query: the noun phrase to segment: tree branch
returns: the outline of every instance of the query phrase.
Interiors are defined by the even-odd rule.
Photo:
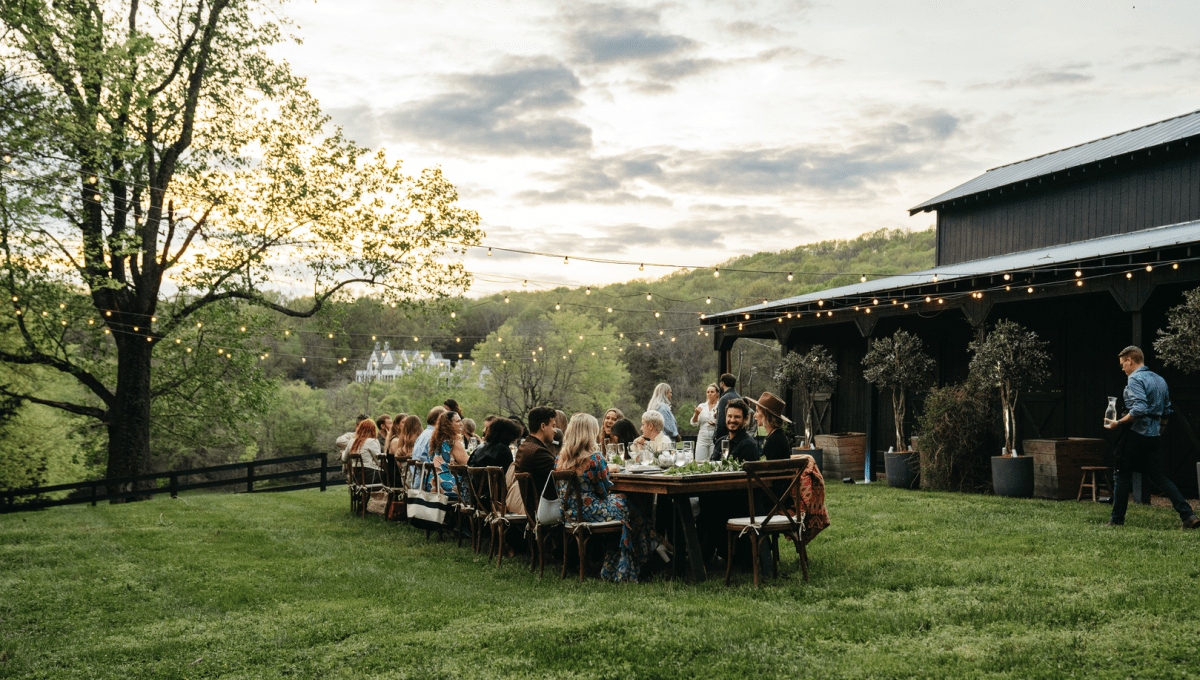
[[[50,367],[74,377],[87,387],[111,409],[115,402],[115,397],[102,382],[90,373],[64,360],[36,351],[29,354],[15,354],[0,350],[0,361],[20,365],[40,365]]]
[[[31,395],[12,392],[4,388],[0,388],[0,394],[23,400],[29,401],[33,403],[44,405],[81,415],[93,417],[107,423],[109,412],[99,408],[86,406],[72,403],[42,399]]]
[[[171,320],[160,331],[164,336],[170,333],[189,316],[204,307],[223,300],[238,299],[247,301],[294,318],[309,318],[322,309],[325,302],[342,288],[355,283],[363,283],[374,285],[378,282],[373,278],[361,278],[342,281],[321,295],[314,297],[314,302],[311,308],[305,311],[294,310],[267,300],[258,291],[229,291],[222,293],[208,295],[193,302],[174,314]]]

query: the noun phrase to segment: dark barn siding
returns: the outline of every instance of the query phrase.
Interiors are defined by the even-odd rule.
[[[941,207],[938,211],[937,261],[943,265],[1067,243],[1200,219],[1200,154],[1163,159],[1154,165],[1142,164],[1098,175],[1076,172],[1070,179],[1054,181],[1046,188],[978,199],[969,196],[959,204]]]

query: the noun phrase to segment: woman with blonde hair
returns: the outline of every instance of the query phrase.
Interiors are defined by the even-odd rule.
[[[708,385],[706,389],[706,401],[699,404],[695,407],[690,423],[694,426],[699,426],[699,430],[696,443],[695,460],[699,462],[706,461],[710,459],[714,449],[714,434],[716,426],[716,415],[720,391],[715,383]]]
[[[668,383],[660,383],[656,387],[647,407],[647,411],[657,411],[662,415],[663,423],[662,432],[670,439],[674,441],[679,440],[678,426],[672,411],[672,389]]]
[[[600,432],[598,421],[589,414],[577,414],[569,421],[556,467],[557,471],[574,471],[579,478],[583,508],[576,507],[575,498],[567,494],[565,486],[560,485],[559,494],[563,501],[564,519],[591,522],[620,521],[624,524],[620,539],[616,546],[607,550],[601,573],[602,578],[618,582],[636,582],[642,567],[652,551],[657,551],[664,561],[669,561],[669,552],[673,549],[652,528],[635,506],[622,494],[609,492],[612,486],[604,456],[597,449],[596,442]]]

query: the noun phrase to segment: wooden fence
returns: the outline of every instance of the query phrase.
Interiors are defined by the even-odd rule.
[[[247,493],[285,491],[319,487],[324,492],[329,485],[344,485],[341,464],[329,466],[326,454],[311,454],[166,472],[0,492],[5,500],[0,506],[0,513],[39,509],[64,505],[88,503],[94,506],[101,500],[109,501],[165,493],[175,497],[182,491],[222,487],[234,487]],[[318,466],[262,473],[264,468],[316,460]],[[264,485],[265,482],[311,476],[318,479],[285,485]],[[70,492],[67,497],[57,499],[45,498],[49,493]],[[119,492],[108,494],[109,487],[123,489]],[[29,500],[19,501],[23,496]]]

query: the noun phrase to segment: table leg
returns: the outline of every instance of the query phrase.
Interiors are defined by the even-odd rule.
[[[682,559],[680,548],[685,548],[690,566],[690,575],[695,582],[703,582],[707,578],[704,566],[704,561],[694,517],[691,510],[691,503],[687,496],[672,496],[674,511],[677,521],[682,530],[684,541],[682,546],[677,540],[675,544],[677,552],[673,563]]]

